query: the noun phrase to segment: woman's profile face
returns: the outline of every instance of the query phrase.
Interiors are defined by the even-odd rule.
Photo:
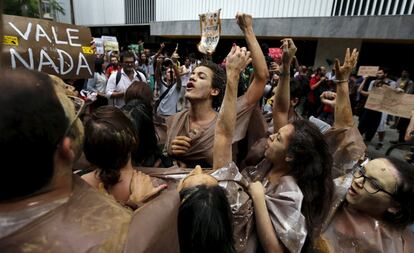
[[[356,209],[366,212],[370,214],[382,216],[383,213],[387,211],[390,207],[395,206],[391,194],[394,194],[397,188],[399,179],[399,174],[397,170],[387,159],[380,158],[372,160],[355,172],[353,181],[347,193],[346,198],[348,204]]]
[[[286,155],[289,143],[289,140],[292,134],[294,134],[294,126],[291,124],[289,124],[285,126],[281,128],[280,128],[278,132],[270,136],[269,137],[267,141],[265,152],[265,157],[274,163],[276,163],[285,160]]]

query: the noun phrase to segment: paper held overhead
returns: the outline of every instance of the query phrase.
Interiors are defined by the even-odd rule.
[[[215,50],[218,44],[220,38],[221,30],[221,23],[220,14],[221,8],[218,11],[201,14],[199,15],[200,19],[201,36],[201,40],[197,47],[200,52],[204,54],[212,54]]]

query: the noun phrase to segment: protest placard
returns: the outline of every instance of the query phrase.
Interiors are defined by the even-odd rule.
[[[104,50],[103,40],[100,38],[96,38],[92,39],[94,40],[96,48],[96,53],[100,55],[104,54],[105,53]]]
[[[269,48],[269,54],[268,54],[274,61],[280,65],[282,63],[281,59],[282,57],[282,53],[283,53],[281,48]]]
[[[103,41],[104,48],[105,52],[109,52],[110,51],[115,52],[119,52],[119,45],[116,37],[112,36],[101,36],[101,38]]]
[[[357,74],[358,76],[362,76],[375,77],[378,71],[379,67],[380,66],[360,66]]]
[[[212,54],[217,46],[220,38],[221,30],[221,23],[220,14],[221,8],[218,11],[201,14],[199,15],[200,19],[201,36],[201,40],[197,47],[200,52],[204,54]]]
[[[74,79],[87,78],[91,77],[94,71],[94,53],[90,46],[92,39],[89,28],[37,19],[17,16],[3,15],[3,32],[2,67],[8,67],[14,69],[19,68],[23,68],[35,70],[58,76],[64,79]]]
[[[386,113],[397,116],[405,118],[411,118],[411,113],[414,109],[414,95],[407,94],[400,92],[398,92],[394,89],[388,86],[384,86],[378,87],[372,89],[369,93],[365,108]]]

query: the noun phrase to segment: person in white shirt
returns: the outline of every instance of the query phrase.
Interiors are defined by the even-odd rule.
[[[161,64],[161,61],[157,62],[156,73],[156,85],[158,88],[160,96],[155,104],[155,108],[157,115],[162,116],[170,116],[175,114],[180,111],[180,107],[179,102],[183,90],[179,73],[178,65],[173,64],[172,60],[167,58]],[[162,71],[162,68],[165,68],[165,71]]]
[[[97,99],[89,106],[94,109],[95,109],[103,105],[107,105],[108,101],[106,97],[106,90],[107,78],[105,74],[103,66],[104,62],[102,58],[96,58],[95,61],[95,70],[94,74],[92,78],[88,79],[87,86],[87,90],[91,92],[95,92],[97,95]]]
[[[182,110],[188,103],[184,95],[186,88],[187,84],[189,81],[193,68],[193,67],[191,64],[189,57],[186,57],[185,59],[185,63],[180,68],[180,74],[182,86],[183,88],[181,93],[180,104]]]
[[[106,96],[109,100],[109,104],[120,108],[125,104],[124,99],[124,94],[127,89],[133,81],[138,81],[147,82],[146,78],[144,74],[134,69],[135,60],[135,56],[130,52],[126,52],[125,54],[121,56],[122,68],[119,72],[115,72],[109,77],[106,89]]]

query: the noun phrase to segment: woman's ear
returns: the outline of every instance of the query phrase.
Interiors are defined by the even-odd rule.
[[[391,204],[393,205],[387,209],[388,212],[394,214],[395,214],[400,211],[401,207],[400,209],[400,204],[395,202]]]
[[[72,140],[68,137],[64,137],[63,141],[62,141],[57,150],[59,157],[63,160],[69,161],[73,161],[75,157],[75,153],[72,148]]]
[[[293,161],[293,157],[290,155],[286,155],[285,157],[285,161],[288,162],[289,162]]]
[[[209,93],[213,96],[215,96],[219,95],[220,91],[218,88],[212,88],[211,93]]]

